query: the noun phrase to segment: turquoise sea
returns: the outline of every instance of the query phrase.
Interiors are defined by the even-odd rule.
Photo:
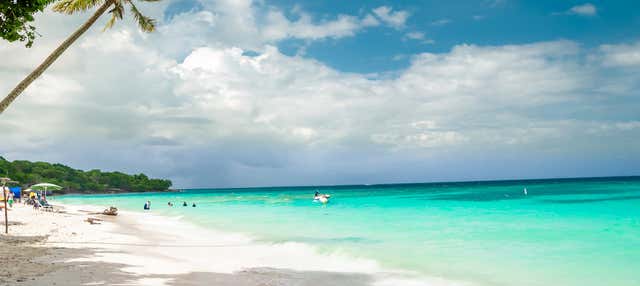
[[[145,200],[152,200],[152,213],[175,216],[204,227],[246,234],[257,240],[275,243],[293,241],[315,246],[323,253],[334,253],[375,260],[384,267],[418,272],[424,275],[469,282],[473,285],[526,285],[615,286],[640,285],[640,177],[618,178],[558,179],[539,180],[347,186],[248,188],[244,189],[194,189],[176,193],[159,193],[104,195],[69,195],[57,197],[57,201],[70,204],[115,205],[123,209],[141,211]],[[316,189],[332,195],[330,203],[325,206],[311,201]],[[181,207],[182,201],[187,201],[190,207]],[[170,200],[175,207],[166,206]],[[195,201],[197,208],[190,206]]]

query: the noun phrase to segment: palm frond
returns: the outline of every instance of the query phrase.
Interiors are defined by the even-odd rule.
[[[113,9],[110,12],[112,13],[120,19],[124,19],[123,18],[125,12],[124,5],[120,2],[116,2]]]
[[[124,14],[124,7],[122,3],[120,2],[114,2],[114,7],[107,13],[111,13],[111,17],[109,21],[108,21],[103,29],[103,31],[104,31],[111,28],[114,24],[117,19],[122,19]]]
[[[94,7],[100,5],[106,1],[111,1],[109,0],[62,0],[53,5],[53,11],[61,13],[72,14],[76,12],[85,11]]]
[[[115,14],[112,14],[111,17],[105,25],[103,29],[103,32],[111,28],[112,28],[115,23],[116,19],[117,18]]]
[[[155,20],[149,17],[145,16],[140,12],[132,1],[128,0],[127,1],[131,7],[131,11],[141,30],[145,32],[152,32],[155,30],[155,26],[156,22]]]

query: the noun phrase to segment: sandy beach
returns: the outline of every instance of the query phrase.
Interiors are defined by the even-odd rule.
[[[90,214],[102,210],[96,207],[67,205],[59,212],[42,212],[19,204],[9,211],[9,235],[0,235],[0,253],[7,262],[4,267],[8,274],[0,276],[0,285],[301,285],[399,285],[406,277],[384,271],[373,262],[368,260],[357,261],[337,255],[321,255],[305,246],[294,243],[269,244],[255,242],[241,235],[210,231],[182,222],[177,218],[168,218],[146,213],[120,212],[118,216],[111,216]],[[99,224],[90,224],[86,218],[99,218]]]

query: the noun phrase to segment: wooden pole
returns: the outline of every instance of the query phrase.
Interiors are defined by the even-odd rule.
[[[8,234],[8,219],[7,200],[7,195],[5,189],[6,181],[3,180],[2,185],[2,190],[4,202],[4,207],[5,225],[5,234]]]

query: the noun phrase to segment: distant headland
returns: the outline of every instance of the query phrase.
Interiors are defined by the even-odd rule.
[[[116,171],[112,172],[106,172],[96,169],[85,171],[73,168],[59,163],[35,162],[20,160],[8,161],[0,155],[0,177],[6,176],[17,182],[16,185],[26,188],[34,184],[45,182],[56,184],[64,188],[56,193],[111,193],[134,192],[153,192],[172,191],[170,188],[172,184],[171,180],[151,178],[142,173],[131,175]]]

